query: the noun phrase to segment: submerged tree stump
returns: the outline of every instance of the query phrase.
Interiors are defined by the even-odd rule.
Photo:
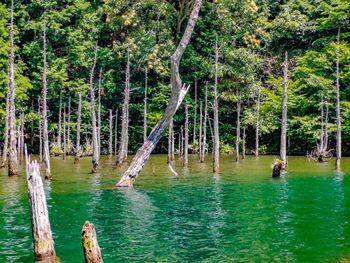
[[[54,243],[50,226],[49,218],[45,194],[43,185],[42,180],[40,174],[40,167],[37,161],[30,162],[29,158],[27,154],[27,150],[25,147],[26,157],[26,171],[28,186],[28,192],[29,200],[31,211],[32,235],[33,235],[34,251],[35,258],[38,260],[54,260],[56,255],[54,247]]]
[[[274,178],[280,177],[282,169],[283,169],[283,161],[278,160],[276,161],[275,162],[273,166],[272,175],[273,179]]]
[[[100,248],[98,244],[96,233],[94,225],[88,221],[86,221],[83,226],[82,233],[82,243],[85,261],[85,263],[101,263],[103,262],[101,253]]]

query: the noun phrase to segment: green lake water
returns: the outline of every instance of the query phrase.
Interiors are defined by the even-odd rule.
[[[173,175],[166,164],[166,155],[153,155],[132,189],[115,190],[114,186],[122,171],[114,166],[114,161],[102,157],[100,173],[96,175],[90,174],[91,158],[83,158],[80,165],[74,165],[72,157],[65,160],[58,158],[52,159],[53,181],[44,183],[48,202],[50,219],[55,242],[56,253],[62,262],[83,262],[81,242],[81,230],[85,219],[95,223],[99,242],[105,262],[312,262],[336,262],[350,259],[350,176],[350,159],[343,158],[342,163],[344,175],[336,175],[333,169],[334,162],[320,164],[308,161],[305,157],[289,157],[288,173],[278,180],[271,178],[271,166],[274,156],[264,156],[257,159],[250,156],[236,164],[233,156],[221,156],[221,176],[212,176],[210,156],[205,164],[198,163],[196,156],[191,156],[189,168],[183,168],[180,159],[174,163],[174,169],[178,172],[178,176]],[[0,262],[34,262],[32,248],[32,239],[26,181],[23,173],[20,177],[9,178],[3,168],[0,178]]]

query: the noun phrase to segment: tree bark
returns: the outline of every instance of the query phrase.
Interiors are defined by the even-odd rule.
[[[10,135],[9,160],[8,164],[9,176],[19,175],[18,162],[16,144],[16,120],[15,97],[15,70],[14,65],[15,61],[14,40],[14,0],[11,0],[11,11],[10,34],[10,45],[9,68],[9,77],[8,81],[9,91],[8,89],[9,95],[9,129]]]
[[[143,142],[145,143],[147,139],[147,100],[148,84],[148,80],[147,67],[145,67],[145,88],[144,105],[144,110],[143,129]]]
[[[120,144],[119,149],[119,153],[117,163],[118,166],[122,165],[122,163],[126,162],[128,153],[129,130],[129,113],[130,91],[130,56],[129,51],[128,49],[127,56],[127,60],[125,76],[124,100],[123,104],[122,113],[122,126]]]
[[[80,158],[82,151],[81,152],[80,139],[81,121],[82,102],[82,96],[80,92],[79,95],[78,109],[77,118],[77,128],[76,145],[76,149],[75,164],[77,164],[80,162]]]
[[[6,118],[5,122],[4,141],[4,146],[3,151],[1,168],[4,168],[6,165],[8,154],[9,135],[9,120],[10,114],[9,110],[10,104],[9,100],[10,94],[10,88],[8,84],[8,89],[6,99]]]
[[[196,136],[197,120],[197,79],[195,79],[195,83],[194,87],[195,91],[194,110],[194,116],[193,133],[193,147],[196,143]],[[194,150],[194,147],[193,148]]]
[[[206,82],[205,93],[204,110],[204,119],[202,125],[203,123],[202,140],[202,147],[201,151],[200,162],[203,163],[205,159],[206,151],[206,144],[207,128],[208,110],[208,87],[207,89],[208,84]]]
[[[259,155],[259,138],[260,120],[260,102],[261,92],[260,87],[259,85],[258,90],[257,104],[256,117],[256,122],[255,139],[255,157],[258,157]]]
[[[115,134],[114,138],[115,136],[114,140],[115,144],[114,142],[114,155],[117,156],[117,152],[118,140],[118,109],[116,109],[115,124]]]
[[[339,46],[340,30],[340,26],[338,29],[337,39],[336,52],[336,104],[336,125],[337,129],[336,140],[336,157],[335,166],[336,170],[340,170],[341,160],[341,150],[342,152],[341,143],[342,132],[341,129],[342,129],[341,124],[341,115],[340,94],[339,73]]]
[[[200,104],[200,116],[199,133],[199,141],[198,139],[199,144],[198,149],[199,147],[199,160],[201,160],[202,152],[202,139],[203,133],[202,135],[203,121],[203,103],[201,99]]]
[[[98,158],[100,158],[101,148],[101,142],[102,144],[101,137],[101,96],[102,78],[102,69],[101,69],[99,74],[98,87],[98,109],[97,120],[97,124],[98,130],[97,128],[98,134]]]
[[[118,187],[131,187],[145,164],[148,160],[152,151],[161,138],[171,119],[179,107],[188,91],[189,86],[183,85],[179,72],[179,64],[184,51],[189,42],[197,20],[202,2],[201,0],[196,0],[191,14],[183,36],[177,48],[171,58],[171,81],[172,91],[170,101],[161,119],[153,129],[147,139],[147,140],[137,152],[132,162],[117,184]]]
[[[281,139],[280,154],[280,158],[282,162],[282,170],[285,170],[287,166],[287,102],[288,96],[287,92],[288,88],[288,53],[286,50],[285,55],[285,60],[283,66],[283,87],[282,108],[282,113],[281,134]]]
[[[49,140],[48,135],[48,127],[47,106],[47,91],[48,93],[47,84],[47,58],[46,37],[46,10],[44,14],[43,31],[43,73],[42,75],[43,79],[42,100],[42,110],[43,132],[43,157],[45,168],[45,179],[51,179],[52,177],[51,173],[50,158]]]
[[[216,37],[215,50],[215,61],[214,92],[214,130],[213,161],[213,171],[215,174],[219,173],[219,153],[220,149],[219,130],[219,116],[218,93],[217,89],[218,83],[218,64],[219,56],[217,39]]]
[[[188,153],[189,135],[189,123],[188,110],[188,106],[186,103],[185,108],[185,124],[184,133],[185,131],[184,140],[184,151],[183,166],[186,167],[188,166]]]
[[[82,244],[85,262],[86,263],[102,263],[103,261],[100,248],[98,244],[95,228],[94,224],[93,224],[88,221],[87,220],[84,224],[82,231]]]
[[[29,202],[31,210],[31,215],[32,231],[34,247],[34,253],[36,260],[41,261],[47,261],[49,262],[54,260],[56,255],[54,245],[50,224],[48,210],[46,200],[45,193],[42,180],[40,176],[40,167],[37,161],[30,162],[29,158],[26,151],[26,174],[28,186],[28,192]]]
[[[240,152],[239,154],[240,144],[240,127],[241,121],[240,123],[241,106],[241,97],[240,92],[238,97],[239,97],[237,101],[237,115],[236,132],[236,162],[240,161],[239,160],[239,158]]]
[[[111,159],[113,155],[113,113],[111,109],[109,111],[109,153],[108,158]]]
[[[96,173],[99,163],[98,134],[96,119],[95,99],[94,88],[94,72],[97,60],[97,57],[98,45],[96,40],[93,63],[90,72],[90,83],[89,90],[90,88],[91,107],[91,111],[92,131],[92,144],[93,148],[92,165],[92,173]]]

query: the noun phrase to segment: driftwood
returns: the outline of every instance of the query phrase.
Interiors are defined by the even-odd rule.
[[[34,161],[30,162],[30,160],[28,156],[26,147],[25,146],[26,166],[26,172],[28,187],[28,193],[31,212],[32,231],[34,247],[34,255],[37,260],[55,260],[55,251],[53,238],[52,236],[46,199],[42,180],[40,174],[40,167],[38,162]]]
[[[103,261],[99,245],[98,244],[95,228],[94,224],[93,224],[88,221],[86,221],[83,226],[82,233],[82,243],[85,261],[85,263],[102,263]]]

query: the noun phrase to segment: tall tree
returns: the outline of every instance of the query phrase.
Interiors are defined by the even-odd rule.
[[[161,119],[152,130],[147,140],[137,152],[130,165],[117,184],[118,187],[131,187],[148,159],[151,153],[162,136],[164,131],[169,125],[171,119],[181,104],[190,87],[182,84],[179,72],[179,65],[183,54],[190,40],[195,25],[197,21],[202,2],[201,0],[195,0],[194,6],[188,21],[184,34],[171,58],[171,82],[172,90],[169,103]]]
[[[340,170],[341,160],[341,150],[342,152],[341,141],[342,134],[341,127],[341,115],[340,94],[339,73],[339,46],[340,30],[340,26],[338,29],[337,39],[336,50],[336,82],[335,86],[336,92],[336,124],[337,128],[336,143],[336,160],[335,164],[336,170]]]
[[[288,64],[289,66],[288,57],[288,53],[286,50],[285,55],[285,59],[283,65],[283,87],[282,104],[282,108],[281,129],[281,137],[280,154],[280,158],[282,162],[282,169],[286,169],[287,165],[287,114],[288,106],[287,108],[288,95],[287,90],[288,92]]]
[[[219,115],[218,94],[217,88],[218,84],[218,62],[219,58],[218,43],[217,37],[216,36],[215,49],[215,57],[214,88],[214,130],[213,161],[213,172],[215,173],[219,173],[219,153],[220,149],[219,130]]]
[[[14,0],[11,0],[11,10],[10,33],[10,45],[9,68],[8,84],[9,90],[8,89],[9,95],[9,118],[8,116],[9,122],[10,141],[9,154],[9,162],[8,164],[9,176],[13,176],[19,174],[18,162],[16,144],[16,118],[15,97],[16,93],[15,84],[15,61],[14,38]]]

